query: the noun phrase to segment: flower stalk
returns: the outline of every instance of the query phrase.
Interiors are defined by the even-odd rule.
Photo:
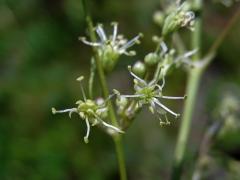
[[[124,155],[122,143],[122,139],[120,135],[114,135],[113,137],[112,135],[115,144],[115,148],[117,156],[119,169],[120,177],[121,180],[127,180],[127,175],[126,171]],[[93,47],[94,53],[94,57],[96,64],[96,66],[98,73],[103,94],[104,97],[107,98],[109,97],[109,92],[105,76],[103,66],[102,68],[101,60],[96,48]],[[90,37],[90,38],[92,42],[96,42],[96,36],[94,32],[94,29],[92,21],[87,8],[86,1],[84,0],[82,0],[82,4],[84,9],[85,15],[86,20]],[[112,123],[114,126],[118,124],[117,121],[116,117],[111,101],[108,101],[109,114],[109,118],[110,118]]]

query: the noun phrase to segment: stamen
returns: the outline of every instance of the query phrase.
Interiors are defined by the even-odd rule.
[[[136,98],[144,96],[142,95],[121,95],[121,97],[126,98]]]
[[[71,112],[69,113],[76,112],[77,112],[77,108],[74,108],[62,110],[57,110],[54,108],[52,108],[52,112],[53,114],[62,113]]]
[[[84,44],[96,47],[99,46],[101,46],[103,44],[95,42],[91,42],[87,41],[85,37],[80,37],[79,40],[81,40]]]
[[[181,61],[187,64],[190,65],[193,63],[189,61],[188,58],[194,55],[198,50],[199,49],[195,49],[191,51],[189,51],[186,53],[182,55],[181,55],[175,59],[174,63],[176,63],[182,60],[184,61]]]
[[[85,121],[87,126],[87,131],[85,136],[84,137],[84,142],[87,143],[89,142],[88,137],[89,137],[90,129],[90,125],[88,120],[86,117]]]
[[[105,106],[108,102],[109,101],[116,95],[117,95],[117,96],[121,94],[116,90],[114,88],[113,92],[114,90],[114,93],[108,96],[109,97],[105,100],[104,104]]]
[[[163,75],[162,81],[162,85],[160,86],[161,88],[162,90],[165,85],[165,77]]]
[[[96,116],[96,119],[97,117],[99,121],[105,126],[116,131],[120,133],[124,133],[125,132],[120,129],[105,122],[103,120]]]
[[[188,51],[188,52],[184,54],[182,58],[186,58],[190,57],[195,54],[198,50],[199,49],[193,49],[195,50]]]
[[[135,56],[136,54],[136,52],[134,51],[128,51],[130,52],[125,51],[123,52],[122,53],[128,56]]]
[[[171,110],[159,102],[159,100],[155,98],[153,98],[154,102],[162,108],[168,112],[176,117],[176,118],[180,116],[180,114],[177,114],[175,113]]]
[[[159,98],[167,99],[171,99],[175,100],[180,99],[185,99],[185,95],[184,97],[180,97],[168,96],[162,96]]]
[[[96,110],[97,115],[99,113],[103,113],[107,111],[107,107],[102,107],[104,108],[100,108]]]
[[[150,103],[151,107],[150,105],[151,108],[148,109],[152,112],[153,115],[154,113],[154,109],[156,109],[156,105],[155,105],[154,101],[151,101]]]
[[[100,23],[97,27],[96,31],[100,38],[102,42],[106,42],[107,40],[106,34],[105,33],[103,29],[101,24]]]
[[[113,27],[113,34],[112,41],[114,45],[115,43],[115,41],[117,37],[118,25],[118,23],[114,22],[112,23]]]
[[[131,66],[128,66],[128,69],[131,75],[140,82],[144,84],[145,85],[147,85],[147,83],[142,79],[136,75],[131,71]]]
[[[79,76],[81,77],[77,78],[77,82],[78,80],[80,83],[80,85],[81,91],[85,102],[87,100],[83,87],[81,81],[84,79],[84,76]]]
[[[165,124],[161,118],[162,117],[158,116],[159,124],[162,128],[164,124]]]
[[[163,54],[167,53],[168,49],[167,44],[166,46],[165,42],[161,41],[160,45],[162,49],[163,53]]]
[[[96,125],[99,123],[97,119],[95,119],[91,126],[95,126]]]
[[[165,116],[165,120],[167,125],[170,125],[170,120],[169,122],[168,118],[166,114],[163,116]]]
[[[138,35],[131,40],[129,41],[119,49],[120,53],[122,50],[123,52],[127,49],[134,45],[134,44],[140,42],[138,41],[141,36],[142,38],[142,34],[140,34]]]

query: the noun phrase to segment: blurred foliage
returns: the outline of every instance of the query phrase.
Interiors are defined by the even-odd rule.
[[[80,75],[87,75],[89,71],[90,57],[91,50],[77,41],[78,36],[86,34],[81,0],[0,0],[0,6],[0,145],[0,179],[6,180],[49,179],[84,179],[88,180],[109,179],[117,179],[118,175],[116,159],[113,144],[110,138],[99,130],[92,132],[89,144],[85,145],[82,139],[85,129],[85,124],[75,116],[70,121],[67,116],[51,116],[51,106],[60,107],[68,107],[80,97],[80,89],[78,83],[74,80]],[[167,179],[169,175],[179,121],[175,121],[172,127],[160,128],[157,121],[153,121],[146,112],[142,112],[138,119],[129,130],[124,138],[128,172],[130,179]],[[145,34],[142,45],[136,48],[138,55],[132,59],[137,60],[143,58],[146,52],[150,51],[153,47],[151,39],[151,34],[160,34],[158,26],[153,23],[152,18],[155,11],[160,9],[160,0],[155,0],[91,0],[90,5],[94,21],[108,24],[112,21],[118,21],[120,25],[120,31],[130,37],[141,31]],[[240,86],[240,68],[239,37],[240,23],[238,23],[224,42],[216,59],[204,78],[206,83],[202,84],[198,99],[208,98],[208,102],[200,100],[199,104],[209,115],[214,108],[210,105],[216,103],[215,92],[219,92],[218,85],[230,82]],[[204,15],[205,20],[204,31],[204,47],[209,47],[224,26],[235,7],[227,9],[221,5],[213,4],[208,1]],[[130,87],[130,78],[127,74],[126,65],[134,62],[130,57],[121,59],[117,70],[109,76],[110,86],[127,92]],[[169,83],[166,90],[169,94],[184,94],[185,75],[178,70],[169,76]],[[193,132],[187,159],[192,157],[201,139],[201,132],[203,128],[202,121],[207,120],[206,115],[203,117],[199,111],[195,114],[194,126],[201,128]],[[96,88],[95,95],[101,91]],[[111,81],[117,78],[121,81]]]

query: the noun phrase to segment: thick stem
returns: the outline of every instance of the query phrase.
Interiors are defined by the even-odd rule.
[[[172,179],[175,180],[181,179],[182,170],[183,166],[184,158],[185,153],[188,139],[191,125],[192,121],[193,112],[196,99],[197,92],[200,80],[202,73],[202,68],[196,67],[189,71],[188,75],[187,88],[186,93],[188,97],[185,103],[184,108],[183,117],[182,119],[176,147],[175,154],[173,169],[172,175]],[[202,25],[202,21],[200,16],[196,20],[195,25],[195,29],[193,33],[192,34],[192,49],[198,49],[197,53],[193,56],[193,60],[196,61],[200,59],[201,57],[201,43]],[[202,5],[202,1],[200,0],[194,0],[195,6],[198,10],[201,10]]]
[[[114,135],[112,136],[115,144],[115,148],[117,156],[119,169],[120,177],[121,180],[126,180],[127,178],[125,163],[124,154],[121,135]],[[101,86],[103,93],[105,99],[109,97],[109,92],[107,83],[104,72],[99,55],[96,48],[93,48],[96,65],[99,77]],[[84,7],[84,12],[86,16],[86,19],[90,36],[91,41],[96,42],[96,36],[94,32],[94,29],[92,21],[88,11],[86,7],[86,1],[84,0],[82,0],[82,3]],[[109,115],[110,118],[112,123],[114,126],[118,126],[117,120],[116,117],[111,101],[108,101]]]
[[[181,125],[177,143],[175,154],[174,164],[172,176],[172,179],[180,179],[181,177],[183,163],[184,157],[185,152],[190,129],[192,116],[196,99],[197,92],[201,77],[202,74],[206,68],[211,62],[214,58],[210,58],[205,65],[201,67],[197,67],[189,72],[189,77],[187,83],[187,92],[188,98],[186,101],[184,108],[182,123]],[[235,23],[239,17],[240,15],[240,6],[236,11],[236,12],[232,17],[222,32],[217,39],[213,44],[209,50],[206,56],[210,56],[212,54],[216,52]],[[196,24],[195,30],[193,34],[192,41],[192,47],[193,49],[197,48],[199,49],[198,53],[194,56],[194,60],[198,61],[201,57],[200,53],[201,47],[201,20],[199,20]],[[196,4],[200,7],[202,6],[201,1],[202,0],[196,0]]]
[[[188,96],[184,106],[184,109],[182,121],[176,146],[175,155],[172,178],[173,180],[177,180],[181,178],[183,164],[184,156],[187,144],[187,142],[190,130],[192,120],[192,116],[196,99],[197,92],[202,72],[202,70],[198,68],[193,68],[189,73],[189,75],[186,92]]]

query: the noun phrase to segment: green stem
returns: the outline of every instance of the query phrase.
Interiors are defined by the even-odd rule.
[[[121,135],[114,135],[112,136],[115,144],[115,148],[117,156],[119,169],[120,177],[121,180],[127,180],[127,176],[126,171],[124,153],[122,143],[122,139]],[[101,59],[98,53],[96,48],[93,48],[94,52],[95,59],[96,65],[98,72],[99,77],[102,90],[103,90],[103,94],[105,99],[109,97],[109,92],[107,83],[103,68],[101,63]],[[91,41],[96,42],[96,34],[94,33],[94,29],[92,21],[86,6],[87,5],[85,0],[82,0],[82,3],[84,7],[84,12],[86,16],[86,19],[90,36]],[[111,101],[108,101],[109,116],[113,125],[118,126],[118,124],[114,110]]]
[[[183,117],[182,119],[179,133],[175,152],[174,162],[172,175],[172,179],[175,180],[181,179],[182,170],[184,157],[190,130],[192,119],[194,107],[199,84],[201,78],[202,72],[202,68],[196,67],[189,71],[187,85],[186,93],[188,97],[185,103],[184,108]],[[193,60],[196,61],[200,59],[201,57],[201,43],[202,25],[202,21],[200,16],[196,20],[195,25],[195,29],[193,33],[192,34],[192,49],[198,49],[198,52],[194,55]],[[195,7],[199,10],[201,10],[202,4],[201,0],[194,0]]]
[[[176,146],[174,163],[172,175],[172,179],[176,180],[181,178],[183,164],[184,158],[185,153],[190,130],[193,113],[195,103],[199,84],[203,73],[206,69],[206,68],[211,62],[214,58],[210,58],[204,66],[196,67],[193,69],[191,69],[188,75],[187,88],[187,93],[188,97],[185,103],[182,121]],[[236,12],[232,17],[229,22],[224,29],[217,39],[213,44],[209,50],[206,56],[210,56],[216,52],[235,23],[240,15],[240,6],[236,11]],[[195,30],[192,37],[192,49],[198,49],[198,53],[194,56],[194,60],[196,61],[200,60],[201,56],[201,36],[202,30],[201,23],[201,19],[198,19],[195,26]],[[202,4],[201,0],[195,0],[196,5],[201,11],[202,7]]]
[[[187,142],[189,135],[192,118],[192,116],[196,99],[197,92],[200,80],[202,74],[202,70],[199,68],[194,68],[189,72],[186,92],[188,96],[184,106],[184,109],[182,121],[176,146],[174,163],[173,170],[172,178],[173,180],[177,180],[181,178],[184,156],[187,144]]]

